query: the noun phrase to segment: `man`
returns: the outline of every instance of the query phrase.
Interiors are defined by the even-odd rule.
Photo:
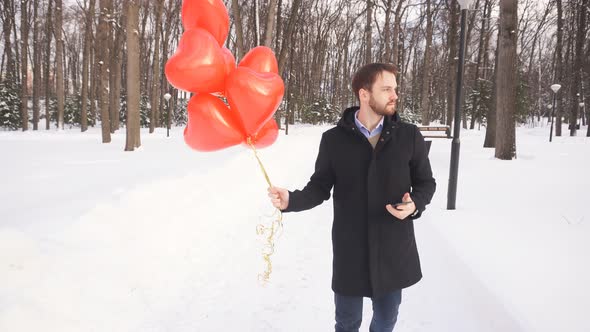
[[[361,325],[363,297],[371,297],[373,305],[373,315],[370,327],[371,332],[392,331],[397,320],[398,308],[401,302],[401,290],[418,282],[422,277],[414,233],[413,220],[418,218],[430,202],[436,186],[431,169],[424,140],[416,126],[402,122],[395,110],[397,98],[396,67],[390,64],[374,63],[363,66],[355,74],[351,85],[361,105],[346,109],[336,127],[325,132],[322,136],[314,172],[304,189],[290,192],[285,189],[276,187],[269,188],[269,195],[274,206],[284,212],[294,212],[310,209],[329,199],[333,187],[334,218],[332,230],[333,250],[333,267],[332,288],[335,294],[335,328],[336,332],[357,331]]]

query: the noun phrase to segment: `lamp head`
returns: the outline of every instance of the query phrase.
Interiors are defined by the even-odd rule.
[[[560,84],[553,84],[552,86],[551,84],[551,89],[552,89],[554,93],[556,93],[560,90],[561,86]]]
[[[164,98],[167,102],[168,101],[171,99],[171,95],[168,93],[167,92],[164,96]]]
[[[462,10],[464,9],[468,9],[471,4],[472,4],[473,0],[457,0]]]

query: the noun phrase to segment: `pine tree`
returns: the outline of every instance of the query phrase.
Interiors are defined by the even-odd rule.
[[[21,100],[19,94],[20,90],[21,90],[19,85],[10,81],[0,82],[0,127],[12,130],[18,130],[21,126]]]

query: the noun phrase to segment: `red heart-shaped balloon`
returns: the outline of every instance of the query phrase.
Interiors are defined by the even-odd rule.
[[[207,93],[224,91],[226,67],[225,59],[220,47],[210,33],[200,28],[185,31],[181,38],[177,49],[174,55],[167,61],[165,69],[166,76],[171,85],[182,90],[198,93]]]
[[[236,62],[235,58],[231,52],[230,50],[223,46],[222,51],[225,62],[225,72],[227,77],[236,67]]]
[[[227,38],[229,30],[229,18],[227,10],[222,0],[184,0],[182,4],[182,22],[185,29],[186,30],[197,28],[202,28],[209,32],[217,41],[219,46],[222,46]]]
[[[257,72],[264,73],[273,73],[278,74],[278,64],[274,52],[270,48],[263,46],[258,46],[249,51],[240,62],[239,65],[241,67],[247,67],[252,69]]]
[[[191,98],[187,106],[188,112],[188,122],[184,132],[184,139],[187,145],[196,150],[205,152],[218,150],[239,144],[245,139],[245,133],[241,130],[240,121],[235,112],[231,112],[223,101],[209,94],[197,94]]]
[[[273,144],[277,140],[278,136],[278,126],[275,120],[271,118],[259,131],[258,133],[251,137],[252,144],[257,148],[264,148],[269,146]],[[248,145],[247,137],[246,139],[245,137],[244,144]]]
[[[226,94],[232,112],[236,112],[241,120],[242,126],[246,135],[251,136],[255,135],[272,116],[279,106],[284,93],[284,85],[280,76],[273,73],[258,73],[249,68],[239,66],[232,72],[226,80]]]

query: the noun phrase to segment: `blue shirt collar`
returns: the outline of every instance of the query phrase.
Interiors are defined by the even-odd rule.
[[[354,119],[356,126],[359,130],[366,138],[370,138],[380,134],[382,131],[383,127],[384,117],[382,117],[379,123],[376,128],[372,131],[371,131],[364,126],[358,119],[358,114],[361,110],[357,110],[354,115]]]

